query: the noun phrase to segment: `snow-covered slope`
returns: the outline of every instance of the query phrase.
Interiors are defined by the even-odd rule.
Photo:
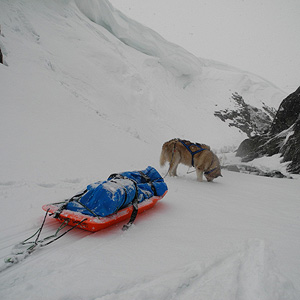
[[[44,175],[43,169],[52,169],[53,176],[67,176],[66,172],[80,171],[90,175],[91,166],[87,157],[94,157],[102,166],[103,154],[109,152],[115,157],[122,154],[118,148],[131,143],[143,152],[152,147],[151,152],[169,138],[182,137],[209,144],[212,148],[217,149],[227,146],[237,146],[246,135],[228,127],[213,115],[214,111],[229,106],[232,92],[237,92],[247,101],[258,107],[263,100],[268,106],[278,106],[284,95],[280,90],[258,77],[208,60],[198,59],[183,49],[166,41],[156,33],[127,18],[117,11],[106,1],[32,1],[1,1],[2,35],[1,40],[6,66],[1,66],[1,135],[4,148],[1,154],[1,163],[6,171],[5,178],[28,176],[27,169],[35,169],[37,179]],[[57,158],[57,166],[53,168],[52,158]],[[129,159],[127,152],[123,158],[132,161],[136,155]],[[34,162],[27,160],[28,156],[35,157]],[[96,21],[101,25],[92,22],[88,17]],[[37,149],[35,141],[40,143]],[[40,124],[47,124],[42,129]]]
[[[148,165],[154,166],[164,175],[167,170],[158,168],[158,160],[162,143],[171,138],[180,137],[206,143],[217,150],[238,145],[246,135],[228,126],[213,115],[214,111],[230,106],[231,93],[237,92],[252,105],[260,107],[263,102],[276,108],[286,95],[270,83],[260,77],[217,62],[197,58],[180,47],[168,42],[151,30],[129,19],[110,5],[106,0],[60,0],[51,1],[41,0],[15,1],[1,0],[0,5],[0,19],[1,27],[0,46],[4,55],[5,64],[0,66],[0,138],[0,199],[2,205],[0,243],[0,260],[10,254],[13,245],[29,236],[37,229],[43,218],[42,205],[70,197],[93,181],[105,179],[111,174],[119,171],[143,169]],[[182,166],[179,178],[166,178],[170,193],[155,208],[136,219],[136,225],[130,231],[122,233],[119,226],[94,234],[78,230],[71,232],[62,239],[34,253],[24,261],[0,273],[0,299],[140,299],[295,299],[300,299],[299,248],[299,180],[265,178],[227,172],[213,184],[195,182],[194,174],[186,175]],[[46,221],[44,235],[54,231],[57,225],[54,221]],[[272,161],[269,169],[276,165]]]

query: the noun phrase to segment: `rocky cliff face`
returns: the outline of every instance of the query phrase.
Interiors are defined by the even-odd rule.
[[[246,103],[240,94],[234,93],[232,96],[232,100],[234,103],[234,109],[228,109],[217,111],[213,114],[224,122],[228,123],[228,126],[238,128],[242,131],[246,133],[248,137],[252,137],[258,134],[262,134],[268,130],[276,113],[276,110],[264,104],[263,109],[259,109],[253,106]]]
[[[282,162],[286,162],[290,161],[287,170],[292,173],[300,174],[300,86],[296,91],[283,100],[268,131],[263,134],[258,134],[243,141],[239,147],[236,154],[237,156],[242,157],[242,161],[246,162],[265,155],[269,156],[280,153],[282,156]]]

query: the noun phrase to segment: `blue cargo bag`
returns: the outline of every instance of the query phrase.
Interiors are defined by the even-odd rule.
[[[154,196],[162,196],[168,189],[166,184],[161,176],[155,168],[148,166],[145,170],[139,171],[131,171],[113,174],[105,181],[101,181],[88,185],[86,191],[84,191],[77,200],[68,202],[66,209],[82,213],[87,215],[103,217],[110,215],[127,206],[137,199],[138,203],[139,203]]]

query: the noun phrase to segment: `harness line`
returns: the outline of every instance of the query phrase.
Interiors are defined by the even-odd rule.
[[[21,249],[11,256],[5,259],[6,267],[8,267],[19,262],[20,261],[24,259],[39,247],[43,247],[48,245],[59,239],[66,234],[78,226],[82,223],[87,220],[86,218],[82,220],[76,224],[60,235],[58,235],[59,232],[68,225],[69,221],[69,220],[62,223],[53,235],[48,236],[42,239],[39,239],[41,233],[48,215],[49,209],[48,209],[45,214],[43,221],[39,229],[32,235],[28,238],[16,245],[16,246],[13,248],[18,250],[20,248],[27,245],[31,245],[29,247],[24,250]],[[28,241],[31,239],[36,236],[35,240],[33,241]],[[0,272],[4,270],[6,268],[2,268]],[[53,239],[47,242],[46,241],[50,239],[52,238]]]

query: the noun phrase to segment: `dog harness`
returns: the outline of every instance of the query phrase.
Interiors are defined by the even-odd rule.
[[[194,155],[202,151],[207,150],[209,149],[207,149],[202,147],[202,145],[198,143],[191,143],[190,141],[178,139],[178,141],[182,143],[191,154],[192,158],[192,165],[194,168]],[[194,146],[198,148],[198,150],[193,151],[191,150],[191,146]]]
[[[209,149],[205,148],[203,148],[201,144],[197,143],[191,143],[190,141],[178,139],[179,142],[186,147],[187,150],[191,153],[192,159],[192,165],[194,168],[194,155],[205,150],[210,151]],[[218,168],[216,167],[212,169],[204,172],[204,174],[208,175],[209,174],[213,172]],[[198,149],[194,151],[191,150],[191,146],[196,146]],[[214,156],[213,158],[210,165],[208,169],[210,169],[214,162]]]

